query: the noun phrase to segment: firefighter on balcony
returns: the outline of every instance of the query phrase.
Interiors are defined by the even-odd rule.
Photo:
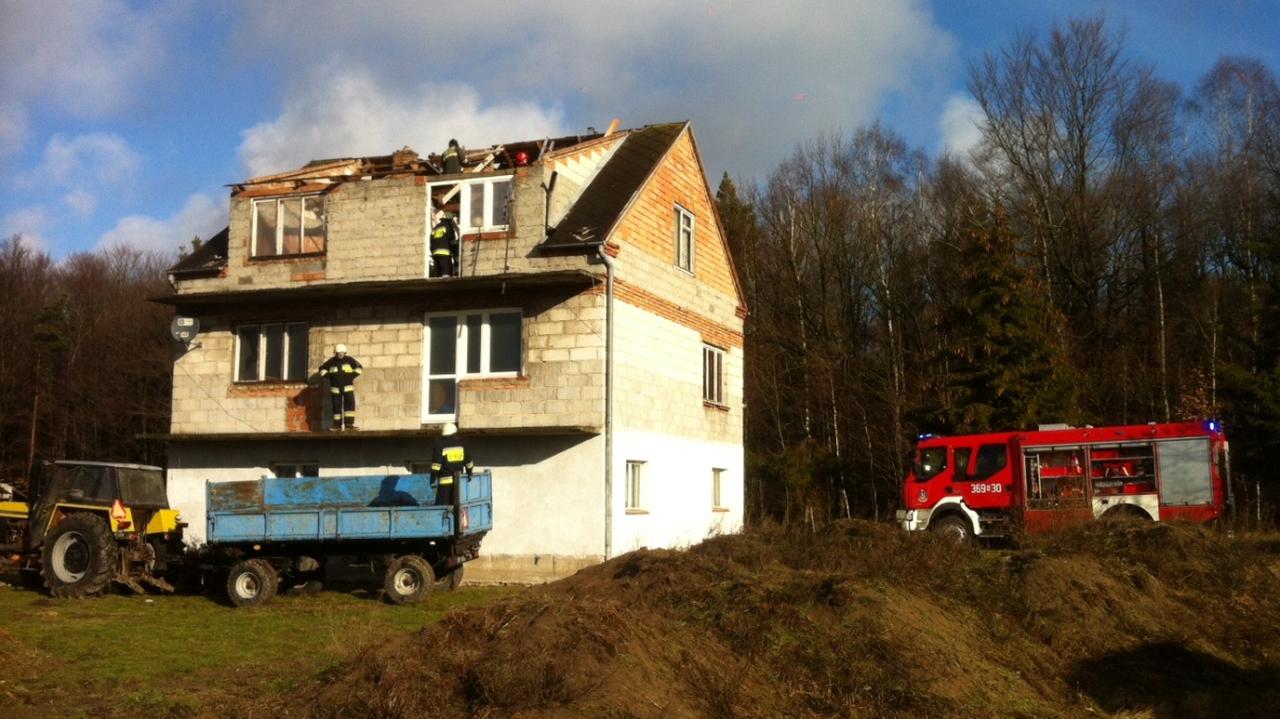
[[[450,139],[448,146],[442,156],[444,174],[457,174],[462,172],[463,152],[456,139]]]
[[[461,442],[456,440],[457,428],[453,423],[446,423],[443,428],[440,439],[432,460],[432,472],[437,484],[436,505],[453,505],[455,501],[456,484],[460,475],[464,473],[470,474],[473,468],[473,463]]]
[[[455,265],[459,233],[456,221],[450,214],[442,212],[438,221],[432,229],[430,241],[430,246],[433,266],[432,277],[454,277]]]
[[[319,369],[320,376],[328,379],[332,405],[333,423],[329,431],[340,431],[344,429],[356,430],[356,403],[354,381],[362,373],[363,367],[355,358],[348,355],[345,344],[336,344],[334,355],[321,365]]]

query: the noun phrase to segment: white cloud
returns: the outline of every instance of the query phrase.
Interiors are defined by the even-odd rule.
[[[186,10],[169,7],[141,8],[116,0],[78,0],[74,2],[5,2],[0,27],[0,100],[8,106],[0,111],[0,155],[17,150],[24,135],[25,117],[37,104],[80,117],[97,117],[126,108],[136,88],[165,67],[166,41],[172,21]]]
[[[360,5],[337,0],[311,0],[305,13],[292,3],[245,3],[235,45],[238,55],[266,60],[300,83],[316,82],[305,69],[336,62],[375,69],[374,81],[402,108],[402,94],[424,96],[415,89],[425,80],[449,79],[472,87],[487,103],[535,102],[544,107],[562,101],[575,128],[602,127],[616,115],[626,128],[659,121],[693,119],[710,170],[765,172],[797,144],[825,130],[852,128],[875,120],[888,93],[924,93],[936,89],[955,42],[935,22],[924,0],[812,0],[790,3],[715,3],[695,6],[681,0],[624,3],[584,3],[567,0],[517,4],[518,13],[508,0],[480,0],[448,7],[411,0]],[[521,18],[518,30],[487,33],[475,31],[513,13]],[[527,130],[482,139],[496,141],[533,135]],[[428,113],[452,113],[449,102],[421,109]],[[397,138],[377,149],[383,153],[404,143]]]
[[[114,228],[103,234],[98,243],[98,248],[106,248],[121,244],[144,250],[151,250],[168,253],[176,251],[196,236],[207,239],[227,224],[227,208],[225,202],[217,203],[209,195],[198,193],[189,197],[181,210],[167,218],[159,219],[145,215],[131,215],[120,219]]]
[[[407,144],[422,154],[442,151],[450,138],[455,137],[463,144],[485,144],[519,138],[534,138],[560,133],[563,123],[560,110],[543,108],[531,102],[484,104],[475,89],[461,84],[426,84],[408,92],[397,92],[379,83],[366,71],[354,68],[316,72],[317,81],[292,94],[282,115],[244,131],[239,153],[251,177],[293,169],[315,158],[389,153]]]
[[[45,209],[39,205],[17,209],[6,214],[0,222],[0,236],[7,237],[17,234],[22,235],[24,240],[37,250],[44,250],[46,246],[43,234],[49,223],[49,218]]]
[[[984,119],[984,114],[979,104],[970,95],[956,94],[947,99],[938,125],[943,150],[959,158],[968,158],[972,150],[976,149],[982,138],[981,125]]]
[[[122,137],[108,133],[88,133],[69,138],[59,135],[51,137],[44,152],[41,164],[29,172],[18,175],[17,186],[27,189],[42,186],[74,187],[86,185],[86,181],[98,185],[114,186],[132,179],[141,163],[141,158]]]
[[[63,202],[70,210],[82,219],[87,219],[91,217],[96,207],[96,197],[91,193],[81,190],[76,190],[63,195]]]

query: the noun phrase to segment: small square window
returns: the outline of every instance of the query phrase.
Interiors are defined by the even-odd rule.
[[[676,204],[675,209],[676,220],[675,253],[675,263],[677,267],[688,272],[693,273],[693,266],[695,222],[694,214]]]
[[[626,468],[625,509],[641,509],[641,486],[644,461],[627,461]]]

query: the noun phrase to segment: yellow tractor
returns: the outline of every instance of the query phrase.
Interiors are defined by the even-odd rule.
[[[87,597],[106,592],[115,582],[143,594],[145,584],[170,593],[174,588],[162,577],[169,563],[182,557],[181,529],[186,526],[179,513],[168,505],[163,469],[144,465],[95,462],[61,461],[40,465],[31,480],[30,504],[16,501],[0,502],[0,553],[16,564],[28,586],[44,586],[53,597]]]

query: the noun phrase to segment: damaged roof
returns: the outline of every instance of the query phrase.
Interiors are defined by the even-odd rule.
[[[577,247],[603,242],[628,206],[632,198],[648,179],[686,126],[687,122],[650,125],[628,132],[621,145],[588,185],[563,219],[549,233],[541,247],[551,249]]]
[[[169,269],[169,273],[179,277],[191,277],[206,274],[216,274],[225,266],[228,254],[229,226],[203,243],[190,254],[183,258],[175,265]]]

